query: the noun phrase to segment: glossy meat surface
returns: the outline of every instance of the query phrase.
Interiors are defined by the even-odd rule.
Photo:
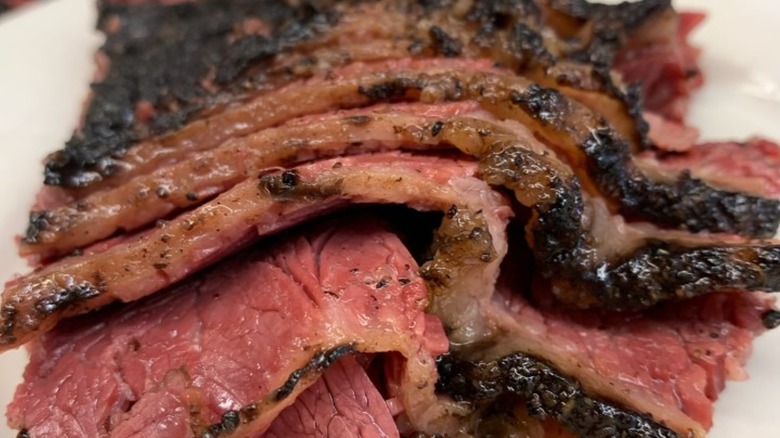
[[[405,373],[414,374],[414,368],[433,371],[433,358],[449,347],[437,320],[422,313],[426,302],[425,289],[415,263],[396,236],[371,221],[344,221],[337,225],[330,225],[284,238],[267,248],[248,251],[185,283],[145,301],[68,321],[34,345],[32,362],[9,410],[10,423],[34,436],[126,436],[145,430],[158,436],[201,436],[231,415],[241,416],[243,424],[230,430],[241,436],[256,436],[264,431],[281,410],[292,404],[298,394],[315,382],[321,369],[312,368],[293,381],[292,374],[326,351],[399,352],[412,362]],[[335,384],[344,378],[325,379]],[[371,404],[379,403],[374,394]]]

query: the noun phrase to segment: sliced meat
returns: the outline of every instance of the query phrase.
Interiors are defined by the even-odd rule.
[[[456,117],[463,113],[473,113],[476,109],[476,103],[466,102],[432,106],[422,104],[373,107],[349,112],[337,112],[297,119],[279,127],[235,139],[183,161],[137,177],[114,189],[100,191],[65,206],[50,210],[35,213],[21,249],[23,255],[34,253],[41,257],[62,255],[108,237],[119,231],[132,231],[188,207],[199,204],[268,168],[293,165],[319,158],[401,148],[416,149],[442,147],[434,140],[424,144],[415,142],[414,133],[421,124],[432,124],[437,121]]]
[[[597,188],[596,192],[610,200],[614,209],[631,217],[643,218],[662,225],[687,229],[694,232],[705,231],[741,234],[751,237],[772,237],[780,226],[780,201],[729,190],[720,190],[684,172],[680,176],[661,177],[643,172],[633,159],[626,142],[597,115],[553,89],[543,88],[524,79],[481,72],[455,72],[436,74],[400,72],[347,83],[340,100],[352,95],[357,101],[380,102],[399,99],[430,101],[453,100],[475,101],[498,118],[506,118],[523,123],[574,164],[579,177],[588,182],[585,188]],[[120,189],[70,204],[60,209],[34,212],[24,240],[23,253],[57,254],[86,245],[99,238],[104,238],[122,227],[133,228],[161,217],[176,208],[194,204],[201,198],[220,192],[234,184],[248,171],[306,155],[298,150],[303,140],[299,139],[278,152],[270,149],[269,139],[285,134],[259,134],[238,139],[171,168],[163,168],[145,178],[138,178]],[[341,145],[336,134],[323,146],[332,153],[342,150],[351,139],[348,134]],[[387,132],[379,141],[386,143],[392,138],[394,147],[399,146],[397,136]],[[373,132],[363,132],[357,139],[365,143]],[[182,193],[170,199],[165,199],[173,188]],[[187,185],[169,188],[177,183],[176,178],[182,178]],[[252,160],[235,164],[248,153]],[[95,222],[99,224],[92,229],[84,227]],[[434,138],[428,145],[441,143]]]
[[[389,154],[372,156],[368,155],[320,162],[291,171],[268,175],[246,181],[208,203],[150,231],[124,240],[103,252],[66,258],[10,283],[3,298],[1,343],[4,349],[26,342],[36,334],[47,331],[63,316],[83,313],[116,300],[133,301],[163,288],[220,259],[262,235],[271,234],[322,213],[353,203],[397,203],[424,210],[454,211],[455,223],[441,232],[442,236],[468,237],[474,227],[482,229],[466,242],[476,241],[474,259],[486,264],[494,261],[492,241],[483,217],[497,208],[508,210],[500,195],[496,194],[485,184],[473,177],[476,167],[473,163],[446,159]],[[454,260],[467,265],[472,262],[470,256]]]
[[[632,437],[642,423],[650,418],[674,431],[674,435],[702,437],[712,424],[712,404],[728,380],[746,378],[742,367],[748,358],[754,336],[778,324],[767,324],[767,319],[777,319],[772,303],[764,296],[732,293],[712,294],[682,303],[667,304],[641,313],[610,313],[564,309],[551,297],[547,283],[529,279],[530,255],[523,256],[515,250],[505,262],[497,293],[493,297],[492,306],[483,306],[483,318],[494,321],[496,335],[488,341],[469,345],[455,345],[453,353],[457,369],[448,371],[440,385],[459,398],[474,400],[484,397],[487,404],[479,404],[474,412],[480,421],[487,421],[494,411],[486,407],[496,402],[506,407],[507,401],[500,396],[507,391],[515,394],[517,402],[527,407],[530,416],[553,416],[583,437],[600,436],[588,428],[609,424]],[[541,371],[549,378],[578,383],[571,390],[560,388],[536,403],[532,394],[546,384],[535,373]],[[493,374],[503,368],[527,377],[520,386],[502,385],[504,377]],[[599,400],[589,402],[591,407],[607,402],[603,409],[572,408],[561,411],[559,403],[581,404],[581,397],[594,397]],[[648,427],[642,436],[664,436],[660,430]],[[472,380],[462,377],[471,372],[488,373]]]
[[[92,184],[76,192],[55,191],[61,198],[75,200],[106,186],[121,186],[135,176],[149,173],[203,151],[207,151],[227,142],[285,122],[296,117],[322,113],[342,108],[364,106],[369,102],[366,97],[356,92],[358,88],[383,80],[391,71],[412,71],[420,73],[441,73],[453,70],[460,71],[495,71],[492,61],[484,60],[440,59],[421,60],[403,59],[367,64],[357,62],[304,81],[299,81],[272,91],[261,92],[239,104],[231,106],[185,125],[173,132],[136,143],[124,153],[111,155],[111,179],[104,184]],[[56,198],[39,206],[46,209],[62,205]]]
[[[352,352],[399,352],[407,361],[403,371],[408,382],[402,404],[408,399],[422,399],[428,407],[437,404],[433,391],[435,376],[434,357],[447,350],[447,341],[437,320],[423,313],[427,301],[425,288],[414,261],[398,238],[371,219],[354,219],[285,237],[278,242],[240,255],[149,300],[69,320],[34,345],[30,364],[8,412],[10,423],[32,437],[123,436],[151,433],[155,436],[259,436],[331,363]],[[365,391],[370,384],[365,375],[343,375],[357,364],[339,366],[323,380],[336,405],[343,408],[350,397],[343,391]],[[386,406],[374,389],[365,405],[380,413],[375,428],[392,433],[393,426]],[[332,418],[331,426],[351,415],[340,409],[341,418],[321,409],[324,394],[314,393],[305,397],[300,403],[317,402],[317,418]],[[418,425],[437,419],[425,418],[422,412],[409,410],[407,415]],[[353,416],[354,425],[370,426],[366,413],[362,419]],[[289,421],[290,411],[278,421]]]
[[[364,369],[353,358],[345,358],[338,361],[323,373],[322,377],[298,397],[294,403],[283,411],[262,438],[329,438],[333,437],[354,438],[384,438],[401,437],[386,402],[369,378]]]
[[[272,232],[350,202],[404,203],[414,208],[460,212],[464,213],[443,236],[456,236],[465,231],[468,243],[483,242],[468,247],[470,253],[441,251],[442,259],[430,261],[427,279],[432,288],[443,288],[444,292],[433,295],[461,297],[448,291],[454,266],[469,266],[468,255],[487,263],[494,262],[494,234],[485,233],[487,227],[474,223],[482,221],[484,193],[490,191],[486,186],[473,183],[474,166],[463,162],[450,162],[393,155],[372,157],[366,156],[321,162],[293,171],[261,177],[259,188],[256,180],[248,180],[210,202],[153,231],[125,241],[104,252],[65,259],[8,285],[3,296],[1,343],[7,348],[23,343],[39,333],[49,330],[58,319],[99,307],[115,300],[131,301],[154,292],[235,250],[256,236]],[[455,121],[416,128],[416,142],[426,143],[426,138],[451,144],[481,158],[480,175],[491,184],[509,187],[520,203],[537,211],[535,221],[529,229],[541,274],[553,280],[553,290],[560,299],[579,307],[605,307],[620,310],[643,308],[665,300],[685,298],[728,288],[775,291],[780,281],[780,250],[778,246],[753,243],[719,244],[659,240],[642,236],[626,250],[606,259],[600,256],[588,218],[582,218],[586,205],[577,180],[562,163],[542,150],[533,150],[532,134],[516,125],[514,131],[500,130],[475,120],[467,124]]]
[[[747,193],[753,193],[772,198],[780,198],[780,145],[766,139],[756,138],[746,142],[706,143],[697,145],[683,154],[674,154],[661,157],[660,162],[662,167],[677,170],[687,170],[694,176],[704,178],[720,186],[741,190]]]
[[[657,113],[668,119],[679,122],[687,115],[690,97],[695,90],[702,86],[704,79],[698,64],[700,51],[687,42],[688,35],[705,19],[704,14],[682,12],[679,16],[676,32],[670,32],[666,35],[676,35],[677,39],[665,43],[649,42],[633,47],[629,45],[618,53],[613,66],[622,74],[625,81],[629,83],[636,81],[641,83],[642,98],[646,109]]]
[[[531,129],[571,163],[580,177],[598,189],[599,194],[615,203],[618,211],[630,217],[638,217],[667,226],[687,229],[694,232],[703,231],[735,233],[755,237],[772,237],[780,224],[780,201],[717,189],[684,173],[674,179],[657,180],[641,172],[634,162],[626,141],[617,134],[601,117],[554,89],[543,88],[522,78],[513,78],[482,73],[464,74],[452,73],[448,75],[424,77],[399,77],[361,91],[377,100],[407,98],[412,93],[432,93],[449,98],[474,99],[497,117],[519,121]]]
[[[566,373],[574,377],[593,393],[647,413],[686,437],[688,429],[700,437],[712,424],[712,404],[729,379],[741,379],[746,376],[742,368],[750,353],[753,337],[763,331],[762,316],[772,308],[766,299],[751,295],[729,294],[716,294],[672,306],[667,305],[643,315],[603,315],[595,313],[563,312],[547,299],[532,305],[521,295],[504,288],[500,294],[501,306],[514,315],[513,321],[507,322],[516,341],[511,345],[527,353],[537,355],[550,361]]]
[[[556,56],[592,63],[588,50],[597,50],[599,54],[614,52],[626,42],[628,33],[670,7],[666,2],[648,2],[650,7],[635,8],[627,13],[620,8],[590,8],[600,17],[610,18],[609,31],[622,37],[611,40],[608,48],[599,37],[601,29],[576,41],[577,50],[569,50],[569,39],[562,38],[552,43],[543,37],[547,25],[538,5],[530,1],[492,1],[457,5],[450,1],[421,3],[413,1],[357,2],[320,2],[315,5],[281,5],[242,1],[225,4],[211,0],[167,6],[154,3],[132,6],[107,5],[101,10],[100,27],[108,36],[101,59],[109,66],[99,79],[80,128],[63,151],[53,154],[47,162],[46,183],[76,188],[90,186],[123,171],[122,157],[137,141],[178,129],[189,122],[230,108],[228,102],[249,99],[255,90],[263,91],[302,76],[321,73],[349,62],[394,59],[405,56],[487,58],[516,69],[526,70],[537,79],[554,84],[561,73],[548,75],[545,69],[557,63]],[[630,112],[624,134],[641,141],[644,126],[631,93],[626,94],[608,75],[601,75],[602,89],[617,100],[618,113],[607,118],[618,121]],[[566,86],[580,89],[580,80],[571,80],[588,74],[566,74]],[[578,95],[586,102],[592,102],[588,88]],[[603,98],[592,104],[603,109]],[[382,24],[370,18],[383,15]],[[421,20],[431,25],[416,26]]]

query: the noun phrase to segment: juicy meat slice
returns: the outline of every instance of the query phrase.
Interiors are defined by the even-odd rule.
[[[630,153],[627,142],[597,115],[553,89],[543,88],[525,79],[484,72],[453,72],[437,74],[400,72],[389,74],[378,81],[376,77],[364,83],[349,83],[343,91],[361,101],[378,102],[403,99],[416,101],[474,100],[496,117],[519,121],[527,126],[575,165],[578,176],[590,183],[585,186],[609,200],[613,209],[634,218],[642,218],[667,226],[689,230],[734,233],[754,237],[769,237],[775,234],[780,223],[780,201],[734,191],[718,189],[683,172],[679,176],[659,178],[655,175],[644,173]],[[39,239],[43,241],[39,251],[47,252],[46,239],[56,240],[59,227],[67,236],[70,219],[78,225],[79,217],[89,217],[90,210],[100,210],[100,206],[77,202],[58,212],[33,212],[23,251],[32,252]],[[173,208],[164,200],[155,200],[151,192],[168,193],[165,184],[142,189],[132,193],[132,198],[123,202],[128,206],[156,202],[161,205],[139,216],[148,221]],[[68,248],[88,243],[90,236],[89,229],[75,234],[79,240],[63,247]],[[97,236],[105,236],[120,225],[122,221],[103,224]],[[193,192],[176,202],[187,204],[198,198],[198,193]],[[207,175],[202,179],[208,193],[219,190],[219,184],[210,188]],[[234,144],[225,144],[223,152],[243,145],[240,139]],[[198,161],[194,159],[184,166],[198,170]],[[54,229],[51,235],[45,232],[50,223]],[[254,148],[262,148],[264,143],[260,142]],[[161,183],[152,176],[150,182]],[[149,181],[139,180],[142,186]],[[129,220],[128,225],[139,225]]]
[[[742,368],[750,354],[753,337],[765,331],[765,315],[774,315],[772,301],[761,295],[727,293],[711,294],[684,302],[668,303],[641,313],[613,313],[564,309],[551,297],[547,283],[528,280],[528,273],[533,269],[519,252],[513,252],[505,262],[492,306],[483,317],[493,320],[504,335],[493,341],[494,347],[483,350],[462,349],[457,355],[464,360],[490,360],[519,352],[543,360],[563,374],[577,380],[587,394],[628,407],[637,412],[648,414],[680,435],[701,437],[712,424],[712,404],[728,380],[747,377]]]
[[[132,231],[178,211],[198,204],[269,168],[294,165],[319,158],[402,148],[414,149],[441,147],[435,140],[426,144],[415,142],[414,131],[418,126],[476,111],[476,103],[462,102],[449,104],[432,105],[416,104],[372,107],[361,110],[330,113],[296,119],[278,127],[235,139],[185,160],[135,178],[118,187],[97,192],[64,206],[36,214],[40,217],[39,226],[31,226],[21,247],[22,255],[35,254],[40,257],[61,255],[109,237],[120,230]]]
[[[767,197],[780,198],[780,145],[766,139],[756,138],[743,142],[707,143],[696,145],[685,153],[665,156],[660,159],[662,167],[677,170],[687,169],[695,176],[700,177],[724,187],[735,188],[748,193],[755,193]]]
[[[263,438],[329,438],[333,437],[354,438],[392,438],[400,435],[386,402],[369,378],[365,371],[353,358],[348,357],[338,361],[323,373],[322,377],[298,397],[294,403],[283,411],[275,420]]]
[[[270,234],[315,216],[352,203],[397,203],[423,210],[452,211],[479,217],[495,208],[484,205],[491,202],[506,207],[501,198],[484,183],[473,177],[477,167],[472,163],[447,159],[390,154],[378,154],[318,162],[294,171],[247,180],[208,203],[146,232],[126,239],[101,253],[68,257],[8,284],[0,313],[2,321],[1,349],[12,348],[51,328],[63,317],[86,312],[117,300],[128,302],[156,292],[231,253],[262,235]],[[478,236],[485,246],[476,257],[491,262],[492,242],[484,227]],[[460,224],[464,226],[472,223],[464,220]]]
[[[687,114],[690,97],[695,90],[702,86],[704,78],[698,64],[700,51],[687,42],[688,35],[706,18],[700,13],[680,13],[676,32],[669,32],[669,35],[676,35],[676,40],[665,43],[647,42],[633,47],[629,45],[619,52],[614,63],[614,68],[620,72],[627,83],[637,81],[642,84],[641,90],[645,108],[673,121],[682,121]]]
[[[776,233],[780,222],[780,201],[734,191],[718,189],[684,172],[677,176],[660,177],[643,171],[629,152],[627,142],[605,123],[602,118],[553,89],[542,88],[523,78],[513,78],[500,74],[468,71],[430,74],[413,70],[327,83],[338,91],[335,98],[340,106],[349,101],[366,103],[400,99],[424,101],[458,100],[475,101],[498,118],[506,118],[524,123],[576,166],[578,176],[590,183],[585,186],[610,200],[612,208],[631,217],[645,218],[663,225],[701,231],[737,233],[753,237],[770,237]],[[272,140],[297,135],[306,136],[306,131],[297,133],[280,128],[280,130],[238,138],[184,162],[136,179],[115,190],[103,192],[51,211],[34,211],[22,247],[22,253],[57,254],[83,246],[123,228],[133,228],[161,217],[175,209],[196,203],[202,198],[223,191],[257,167],[267,166],[306,155],[298,149],[337,153],[347,145],[339,143],[338,130],[322,145],[299,138],[284,147],[275,146]],[[364,132],[352,126],[359,134],[351,134],[359,140],[367,141],[382,130]],[[388,132],[380,140],[398,147],[398,135]],[[427,145],[437,144],[435,137]]]
[[[62,198],[76,200],[101,188],[121,186],[135,176],[150,173],[162,167],[184,160],[196,153],[216,148],[222,144],[305,115],[318,114],[338,109],[364,106],[369,102],[367,97],[356,92],[359,87],[368,86],[386,78],[388,72],[403,71],[433,74],[449,71],[496,71],[491,60],[427,59],[417,60],[406,57],[383,62],[367,63],[353,63],[306,80],[298,81],[271,91],[263,91],[252,97],[191,122],[172,132],[135,143],[126,151],[111,158],[111,178],[100,184],[96,182],[76,192],[59,191]],[[45,209],[59,206],[56,198],[53,203],[38,206]]]
[[[129,436],[139,433],[152,433],[156,436],[214,436],[229,431],[231,436],[256,437],[263,433],[282,410],[291,404],[333,361],[350,352],[397,352],[407,359],[403,373],[410,382],[400,403],[415,399],[429,406],[437,403],[433,393],[435,374],[434,357],[447,350],[448,343],[438,320],[423,313],[427,302],[425,287],[413,258],[393,233],[368,218],[340,221],[295,234],[245,252],[151,299],[66,321],[33,345],[31,363],[8,411],[9,424],[34,436]],[[339,376],[331,374],[325,381],[332,393],[367,386],[365,375],[344,380],[347,364]],[[376,426],[393,433],[386,405]],[[366,405],[381,413],[382,401],[374,392]],[[428,421],[419,411],[406,412],[412,421]],[[344,393],[335,401],[341,407],[345,397]],[[318,400],[308,395],[301,403]]]
[[[421,58],[444,57],[488,58],[555,84],[557,75],[548,75],[545,69],[570,57],[588,63],[598,62],[587,54],[591,48],[610,61],[618,49],[630,40],[634,29],[670,9],[668,2],[653,2],[636,10],[611,12],[611,7],[576,7],[569,12],[596,11],[596,15],[584,18],[598,24],[609,18],[610,44],[604,44],[598,28],[595,35],[588,35],[589,24],[580,26],[580,38],[572,44],[566,37],[548,41],[547,17],[533,1],[511,2],[496,1],[459,4],[449,1],[420,4],[414,1],[352,2],[320,2],[312,6],[243,1],[225,3],[211,0],[171,6],[148,4],[130,7],[109,5],[101,9],[100,27],[108,36],[102,55],[109,68],[100,77],[81,128],[63,150],[50,156],[47,166],[46,183],[76,188],[90,186],[124,171],[123,155],[134,148],[134,143],[181,128],[188,122],[230,109],[230,102],[238,102],[302,76],[321,73],[353,61],[372,61],[410,56]],[[635,102],[608,74],[601,76],[599,90],[618,100],[619,112],[630,112],[627,135],[642,135],[641,114],[634,110]],[[579,80],[589,74],[566,75],[566,87],[580,88]],[[383,15],[381,24],[370,18]]]
[[[317,163],[288,172],[245,181],[210,202],[150,232],[128,239],[102,253],[64,259],[7,285],[3,296],[1,341],[7,349],[46,331],[61,317],[81,313],[117,300],[129,301],[148,295],[229,253],[255,237],[257,229],[266,234],[350,202],[406,203],[412,207],[457,213],[461,205],[465,208],[464,217],[480,219],[482,193],[492,190],[469,179],[476,170],[474,164],[443,160],[436,169],[430,158],[381,155],[355,157]],[[777,245],[763,245],[751,242],[733,245],[709,242],[690,244],[672,239],[668,241],[641,236],[626,252],[614,254],[609,260],[599,255],[596,230],[583,214],[587,204],[578,182],[568,169],[550,154],[522,126],[500,127],[475,119],[462,121],[456,120],[415,127],[414,137],[417,143],[449,143],[474,156],[481,157],[480,174],[488,183],[510,187],[520,203],[538,212],[530,229],[541,274],[554,282],[554,291],[561,299],[580,307],[605,307],[621,310],[647,307],[664,300],[677,299],[729,288],[775,291],[780,280],[780,250]],[[450,284],[448,269],[470,263],[463,254],[452,253],[441,268],[432,261],[429,283]],[[495,234],[485,233],[485,227],[466,242],[483,239],[485,249],[475,257],[487,263],[493,261]],[[672,266],[686,266],[690,270],[680,271]]]

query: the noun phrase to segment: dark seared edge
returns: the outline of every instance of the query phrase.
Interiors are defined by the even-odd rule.
[[[627,1],[611,5],[583,0],[548,0],[547,2],[553,9],[566,15],[584,21],[594,21],[599,27],[615,29],[624,32],[632,30],[647,21],[654,14],[672,7],[672,0],[643,0],[631,2]]]
[[[581,116],[591,116],[558,91],[554,89],[531,85],[523,91],[511,91],[511,99],[513,103],[548,129],[553,129],[563,135],[570,136],[580,150],[588,158],[589,175],[606,195],[619,203],[621,212],[629,216],[639,216],[664,225],[684,228],[694,232],[704,231],[734,233],[765,238],[774,236],[780,224],[780,201],[776,200],[716,189],[684,172],[675,182],[663,183],[652,181],[634,166],[628,143],[602,120],[595,120],[592,126],[576,126]]]
[[[590,44],[581,50],[570,55],[574,58],[596,66],[610,68],[618,51],[623,46],[633,30],[653,19],[659,13],[672,9],[672,0],[651,0],[627,1],[612,5],[601,4],[584,0],[553,0],[549,2],[553,9],[570,17],[589,23],[593,25]]]
[[[3,323],[0,329],[0,346],[13,344],[18,340],[15,334],[19,331],[36,330],[53,314],[66,314],[70,309],[77,308],[89,300],[97,298],[102,294],[102,286],[98,280],[97,285],[84,281],[64,287],[58,287],[53,292],[43,294],[32,303],[32,308],[23,312],[18,308],[18,304],[13,298],[7,301],[4,300],[0,313]],[[19,318],[23,314],[23,318]]]
[[[339,22],[339,15],[356,8],[352,2],[336,0],[285,2],[269,0],[240,0],[234,1],[207,0],[173,5],[162,5],[152,2],[131,6],[102,3],[98,25],[108,37],[101,51],[111,61],[106,77],[92,85],[93,91],[82,128],[69,140],[64,149],[49,156],[45,172],[45,184],[75,188],[87,186],[122,171],[121,156],[137,141],[172,131],[184,125],[210,106],[239,97],[269,81],[264,66],[277,55],[292,50],[302,42],[315,40]],[[445,13],[448,19],[433,18],[426,35],[399,29],[399,33],[420,42],[409,47],[412,55],[463,56],[465,46],[470,46],[469,56],[496,56],[498,63],[509,63],[522,70],[528,66],[553,67],[557,61],[542,37],[545,25],[538,5],[530,0],[480,0],[462,17],[452,17],[454,1],[420,1],[421,7],[413,8],[414,1],[387,2],[395,8],[406,11],[410,23]],[[632,94],[611,82],[607,68],[601,89],[624,102],[627,110],[636,120],[639,141],[646,144],[645,125]],[[245,20],[258,17],[269,27],[270,35],[248,34],[237,31]],[[555,74],[561,84],[578,88],[577,75]],[[599,13],[612,19],[613,15],[622,18],[624,28],[629,29],[633,22],[624,20],[635,13]],[[453,18],[463,36],[451,35],[444,27]],[[138,108],[153,108],[155,112],[148,121]],[[425,52],[421,38],[428,39],[431,50]]]
[[[306,365],[291,373],[285,384],[263,400],[243,407],[239,410],[231,410],[224,413],[220,422],[209,426],[199,434],[200,438],[215,438],[228,435],[234,432],[243,424],[253,422],[264,407],[270,407],[288,397],[295,389],[301,381],[310,381],[315,379],[340,358],[355,352],[355,345],[349,344],[336,347],[329,350],[317,353]]]
[[[621,261],[602,265],[586,273],[574,273],[571,269],[547,273],[560,291],[559,297],[571,300],[582,300],[580,292],[586,288],[598,302],[610,303],[610,307],[620,310],[633,309],[650,306],[662,301],[688,298],[718,290],[746,290],[772,292],[780,291],[780,246],[747,246],[690,248],[665,242],[652,241]],[[768,329],[775,323],[770,313],[762,319]],[[566,255],[557,254],[560,258]]]
[[[114,159],[121,156],[132,143],[143,137],[176,129],[202,108],[212,94],[203,84],[208,80],[222,88],[236,81],[249,66],[264,62],[301,41],[313,38],[331,26],[337,19],[332,13],[315,7],[314,2],[302,1],[298,7],[290,7],[291,3],[271,0],[207,0],[167,6],[152,2],[131,6],[102,4],[98,26],[107,34],[107,39],[101,50],[111,63],[106,78],[92,85],[93,93],[85,114],[84,126],[67,143],[64,149],[49,157],[45,171],[45,184],[80,187],[110,175],[118,170]],[[271,30],[270,37],[246,33],[235,39],[236,28],[249,18],[260,18]],[[160,111],[148,121],[137,120],[136,104],[144,102]]]
[[[50,212],[43,210],[41,211],[33,211],[29,213],[28,225],[22,238],[25,243],[37,243],[39,238],[40,233],[44,232],[50,227],[52,216]]]
[[[393,101],[418,98],[423,89],[435,90],[439,99],[446,100],[476,100],[500,116],[522,119],[527,116],[538,123],[542,132],[547,131],[571,144],[571,149],[563,151],[569,154],[584,154],[587,160],[587,174],[607,198],[617,203],[621,212],[630,217],[644,218],[656,223],[697,232],[702,231],[733,233],[752,237],[765,238],[773,237],[780,225],[780,200],[764,198],[715,188],[684,173],[675,181],[666,183],[651,180],[634,165],[627,141],[621,137],[602,119],[557,91],[528,83],[520,78],[500,80],[486,74],[446,74],[434,76],[400,76],[366,87],[360,87],[358,91],[373,101]],[[523,113],[505,112],[508,102]]]
[[[762,323],[766,329],[774,329],[780,327],[780,311],[772,309],[766,312],[762,317]]]
[[[553,418],[576,435],[585,438],[610,438],[614,437],[649,438],[680,438],[678,434],[656,422],[650,416],[628,410],[620,406],[588,396],[577,381],[565,375],[544,361],[521,353],[517,353],[491,361],[468,361],[449,354],[442,356],[438,359],[439,380],[437,384],[437,390],[459,401],[466,401],[478,404],[489,404],[499,398],[508,397],[517,403],[522,403],[531,417],[542,419]]]
[[[555,294],[564,301],[580,307],[605,307],[615,310],[630,310],[648,307],[665,300],[688,298],[715,291],[740,289],[773,292],[780,291],[780,245],[718,245],[695,247],[654,240],[645,240],[637,250],[610,260],[600,258],[594,245],[594,237],[582,222],[584,204],[577,177],[561,175],[541,157],[519,147],[510,147],[486,155],[481,161],[482,176],[489,183],[511,188],[520,202],[535,209],[538,214],[537,222],[532,226],[534,252],[540,273],[552,282]]]

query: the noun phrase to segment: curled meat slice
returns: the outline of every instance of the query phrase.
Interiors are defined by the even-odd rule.
[[[486,400],[493,400],[502,396],[515,396],[515,403],[524,404],[530,415],[542,419],[551,418],[557,420],[578,436],[584,438],[606,438],[618,435],[640,438],[680,438],[678,434],[643,415],[585,395],[577,381],[565,376],[543,361],[521,353],[515,353],[492,361],[470,361],[447,355],[439,360],[440,379],[437,383],[437,389],[452,396],[457,400],[475,403]]]
[[[713,187],[683,171],[677,178],[645,174],[634,162],[627,143],[600,117],[553,89],[543,88],[523,78],[477,72],[454,72],[434,74],[401,72],[358,79],[334,85],[339,91],[338,106],[348,102],[379,102],[398,100],[433,102],[452,100],[475,101],[496,117],[519,121],[528,127],[574,164],[580,178],[587,182],[586,187],[606,196],[616,210],[631,217],[643,218],[663,225],[697,231],[728,232],[754,237],[773,237],[780,225],[780,201]],[[295,145],[269,151],[268,138],[274,134],[261,134],[237,139],[203,155],[204,164],[194,157],[188,162],[160,170],[127,186],[105,194],[96,193],[94,202],[77,202],[52,212],[44,211],[32,213],[22,253],[59,253],[88,244],[121,228],[133,228],[170,212],[175,208],[195,203],[200,196],[218,193],[236,182],[244,170],[263,165],[270,166],[302,154]],[[193,188],[182,187],[190,196],[170,200],[154,199],[168,193],[166,186],[174,184],[172,174],[192,182]],[[235,151],[250,153],[251,161],[245,166]],[[84,223],[105,221],[92,231],[83,229]],[[326,146],[331,154],[337,153],[336,143]],[[139,212],[138,217],[125,215],[127,210]],[[211,160],[215,166],[213,173],[208,165]],[[177,169],[189,169],[183,176]]]
[[[578,307],[605,307],[622,310],[645,307],[670,298],[685,298],[725,288],[742,288],[772,291],[778,288],[778,246],[757,244],[707,245],[666,242],[659,244],[642,237],[631,247],[607,257],[599,252],[590,223],[582,219],[586,204],[577,179],[566,166],[544,150],[529,131],[516,124],[512,130],[481,120],[467,118],[412,126],[409,134],[416,144],[450,144],[480,160],[480,177],[492,184],[511,188],[522,205],[534,209],[537,215],[529,230],[541,275],[551,279],[557,296]],[[250,179],[201,207],[156,230],[109,249],[105,254],[86,255],[58,262],[9,285],[3,293],[3,343],[9,346],[26,341],[39,330],[47,331],[62,315],[79,313],[117,299],[128,301],[153,292],[218,258],[252,237],[253,224],[266,234],[315,213],[350,202],[394,202],[444,211],[459,203],[455,194],[429,189],[443,198],[431,195],[427,203],[416,199],[436,178],[449,182],[459,171],[473,176],[473,168],[462,163],[412,178],[389,175],[404,162],[361,174],[359,169],[332,169],[312,183],[298,185],[299,174],[289,172],[257,189]],[[448,268],[431,270],[427,279],[434,287],[437,283],[448,284]],[[666,271],[658,261],[670,256],[688,268]],[[370,165],[377,157],[356,158],[348,162]],[[287,192],[295,193],[294,202],[283,203]],[[394,184],[378,187],[378,181],[393,178]],[[453,77],[448,76],[443,86],[452,86]],[[353,179],[339,179],[338,173],[350,175]],[[466,261],[456,252],[453,261]],[[486,261],[491,261],[490,251],[484,251]],[[311,166],[317,168],[330,165],[325,162]],[[357,181],[362,178],[368,180],[362,187]],[[479,83],[486,88],[490,83],[483,80]],[[410,89],[404,85],[400,90],[405,93]],[[414,159],[405,159],[413,168]],[[469,90],[462,82],[459,90]],[[276,214],[285,220],[274,221]],[[385,177],[371,176],[374,171]],[[355,185],[341,185],[344,180]]]
[[[376,101],[414,99],[476,100],[485,109],[500,118],[516,120],[529,127],[552,148],[568,158],[582,179],[588,182],[587,188],[595,188],[615,205],[615,209],[630,217],[639,217],[667,226],[697,231],[725,232],[755,237],[773,237],[780,226],[780,201],[727,190],[720,190],[684,173],[673,179],[657,180],[641,172],[634,162],[627,143],[601,117],[554,89],[544,88],[523,78],[480,73],[453,73],[442,75],[400,75],[382,84],[361,88],[361,92]]]
[[[83,436],[234,437],[258,437],[271,425],[272,421],[337,360],[357,352],[374,353],[392,352],[402,357],[402,387],[397,402],[417,429],[438,426],[445,431],[448,401],[439,402],[433,391],[436,376],[435,357],[447,350],[449,344],[438,320],[425,313],[426,291],[415,261],[397,236],[368,215],[312,227],[243,253],[198,276],[146,300],[67,321],[34,345],[30,365],[9,409],[10,423],[30,436],[79,437]],[[393,429],[392,419],[385,405],[385,428]]]
[[[165,217],[172,213],[203,202],[267,168],[292,165],[318,158],[401,148],[415,149],[442,146],[435,141],[424,144],[417,143],[414,134],[420,125],[454,117],[464,113],[474,112],[476,105],[467,103],[431,106],[419,105],[369,108],[356,112],[332,113],[295,120],[282,126],[232,140],[180,162],[137,177],[116,188],[97,192],[68,205],[43,212],[36,213],[39,217],[29,229],[21,248],[22,255],[36,253],[40,256],[61,255],[109,237],[118,231],[131,231]]]
[[[610,21],[613,38],[607,51],[597,38],[586,35],[589,25],[576,24],[585,30],[571,47],[571,38],[547,38],[547,27],[554,18],[532,1],[437,2],[421,5],[414,1],[391,1],[356,3],[323,2],[307,7],[270,2],[225,4],[214,0],[170,6],[151,4],[127,7],[114,5],[101,9],[100,26],[108,38],[100,57],[109,68],[102,72],[84,116],[82,126],[63,150],[48,157],[46,183],[91,191],[128,170],[124,155],[155,135],[173,132],[196,120],[231,111],[232,102],[240,103],[292,80],[358,61],[373,61],[410,56],[421,58],[442,57],[488,58],[552,84],[565,85],[567,90],[582,90],[575,95],[603,111],[622,133],[641,143],[643,126],[639,112],[634,112],[635,100],[608,76],[597,78],[594,71],[572,67],[547,71],[561,59],[565,65],[571,57],[591,63],[596,61],[577,53],[596,45],[600,54],[623,47],[630,30],[656,18],[658,7],[638,10],[628,18],[605,7],[606,15],[622,19]],[[170,153],[165,144],[156,150],[163,155],[140,154],[155,163]],[[614,111],[601,104],[617,96]],[[381,24],[371,18],[383,16]],[[600,83],[596,89],[586,84]]]
[[[444,221],[440,236],[458,235],[451,241],[474,240],[474,254],[450,252],[469,267],[472,261],[493,266],[493,276],[497,275],[498,267],[489,231],[484,218],[495,214],[509,217],[509,207],[485,184],[473,177],[476,167],[473,163],[426,157],[391,155],[368,155],[321,162],[276,175],[266,175],[243,182],[206,204],[144,233],[128,238],[103,252],[65,258],[8,284],[3,296],[0,342],[2,350],[11,348],[49,330],[63,317],[82,313],[117,300],[132,301],[157,291],[220,259],[261,235],[266,235],[350,203],[397,203],[424,210],[453,211],[453,220]],[[491,280],[473,276],[463,284],[481,283],[489,286]]]

